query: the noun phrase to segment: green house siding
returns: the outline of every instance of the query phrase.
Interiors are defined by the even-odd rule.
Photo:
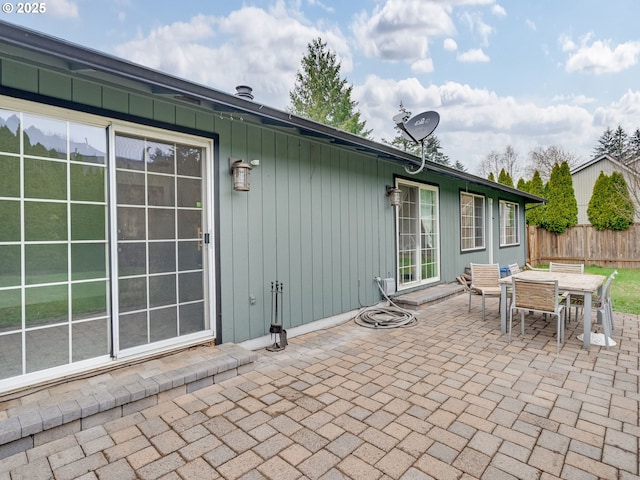
[[[238,342],[268,334],[271,318],[271,283],[277,281],[283,284],[283,304],[281,308],[285,328],[291,328],[358,308],[361,303],[374,303],[380,299],[372,277],[392,275],[395,267],[393,211],[384,195],[385,185],[393,181],[393,172],[391,166],[364,155],[325,145],[294,135],[234,121],[226,123],[230,130],[226,135],[220,132],[220,226],[222,321],[222,340]],[[248,160],[259,159],[260,163],[251,173],[251,192],[233,192],[227,161],[230,155]],[[391,247],[382,251],[381,244]],[[223,140],[231,138],[231,145]]]
[[[2,86],[40,95],[43,104],[55,99],[72,99],[71,108],[93,111],[110,118],[117,113],[136,121],[163,124],[165,129],[188,128],[204,138],[215,138],[219,173],[213,197],[220,228],[214,234],[219,244],[218,277],[221,329],[217,333],[222,342],[239,342],[268,335],[272,309],[271,282],[282,282],[284,291],[281,309],[285,328],[295,327],[353,310],[381,300],[374,276],[396,278],[395,212],[385,195],[385,186],[393,184],[396,176],[438,186],[440,213],[441,282],[453,282],[469,263],[488,261],[488,250],[460,253],[460,190],[469,187],[461,180],[425,171],[417,176],[409,176],[400,165],[358,151],[301,135],[296,130],[268,126],[249,118],[243,119],[207,108],[155,96],[151,92],[109,86],[64,75],[4,59],[0,63]],[[474,187],[474,191],[493,199],[493,217],[494,261],[502,263],[523,263],[526,256],[525,231],[521,232],[520,246],[499,249],[498,200],[504,196],[488,187]],[[229,156],[260,161],[251,171],[251,192],[233,192],[228,163]],[[523,202],[516,197],[505,199]]]

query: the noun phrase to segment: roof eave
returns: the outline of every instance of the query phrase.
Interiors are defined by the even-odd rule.
[[[147,85],[151,91],[162,92],[174,92],[175,94],[212,103],[215,110],[228,110],[255,116],[270,123],[284,127],[295,128],[302,134],[324,138],[375,155],[384,160],[412,167],[421,165],[420,158],[387,145],[353,134],[246,99],[136,64],[116,57],[31,30],[0,21],[0,41],[19,49],[24,49],[55,57],[66,62],[70,71],[92,70]],[[509,187],[482,178],[453,168],[433,163],[427,161],[426,170],[468,182],[504,191],[521,197],[534,203],[545,202],[543,198]]]

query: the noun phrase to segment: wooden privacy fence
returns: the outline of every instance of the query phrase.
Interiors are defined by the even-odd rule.
[[[528,260],[532,265],[539,264],[547,264],[552,261],[583,263],[587,266],[594,265],[616,268],[640,268],[640,223],[635,223],[627,230],[623,231],[597,230],[591,225],[580,225],[567,229],[563,234],[556,234],[534,226],[527,226],[528,242]]]

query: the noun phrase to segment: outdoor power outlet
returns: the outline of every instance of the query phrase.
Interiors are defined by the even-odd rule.
[[[386,279],[382,279],[381,284],[382,284],[382,288],[386,295],[391,295],[395,293],[396,292],[396,288],[395,279],[393,278],[384,278]]]

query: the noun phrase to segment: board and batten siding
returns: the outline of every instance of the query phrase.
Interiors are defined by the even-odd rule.
[[[271,321],[272,296],[272,281],[283,283],[281,311],[284,327],[291,328],[343,313],[379,301],[380,294],[373,280],[375,276],[393,276],[395,269],[395,238],[394,213],[385,194],[385,185],[393,183],[393,166],[374,157],[288,133],[240,122],[231,122],[229,135],[220,133],[220,214],[222,325],[222,340],[236,342],[267,335]],[[226,163],[229,156],[261,162],[251,171],[251,191],[234,192]]]
[[[395,212],[385,195],[385,185],[393,185],[395,176],[435,185],[439,188],[440,214],[441,282],[452,282],[472,262],[486,262],[489,258],[487,249],[470,253],[460,253],[460,190],[466,189],[493,198],[494,260],[502,264],[523,263],[526,256],[526,237],[522,231],[520,246],[499,249],[498,200],[504,196],[489,187],[468,185],[464,181],[426,171],[416,175],[408,175],[401,166],[358,151],[301,135],[295,130],[262,125],[254,118],[242,118],[155,95],[134,81],[123,80],[121,85],[105,84],[63,73],[67,67],[38,67],[4,57],[0,62],[0,85],[30,100],[134,123],[149,124],[159,128],[184,131],[214,140],[216,171],[214,199],[218,228],[212,233],[219,243],[218,272],[220,331],[216,332],[223,342],[239,342],[267,335],[271,321],[271,282],[279,281],[284,284],[281,309],[286,329],[350,311],[379,301],[381,297],[373,277],[396,277]],[[228,162],[230,156],[259,161],[260,165],[252,168],[250,192],[233,192]]]

